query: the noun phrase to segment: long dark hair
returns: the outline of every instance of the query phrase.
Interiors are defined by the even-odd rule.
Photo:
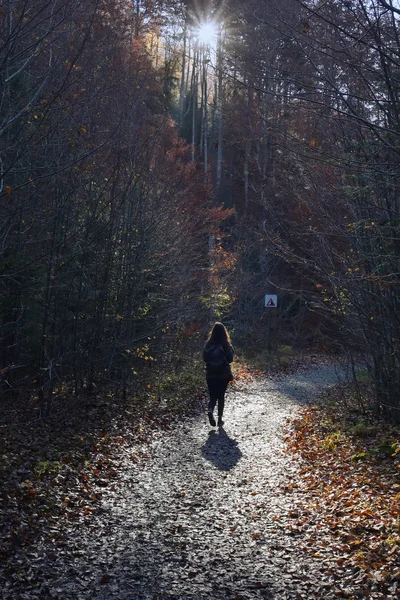
[[[231,344],[230,336],[227,330],[223,324],[219,322],[216,322],[213,327],[210,333],[207,341],[206,346],[213,344],[222,344],[223,346],[227,346]]]

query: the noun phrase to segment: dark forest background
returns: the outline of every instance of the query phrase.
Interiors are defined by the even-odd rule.
[[[41,415],[51,412],[53,396],[66,392],[77,397],[100,385],[126,396],[151,388],[160,373],[180,372],[197,357],[212,321],[222,319],[233,333],[235,344],[253,354],[270,356],[284,347],[346,355],[350,364],[364,365],[374,389],[376,409],[397,421],[400,413],[400,298],[399,293],[400,217],[399,209],[400,75],[399,6],[391,0],[304,1],[294,0],[197,2],[172,0],[0,0],[0,250],[1,390],[6,400],[36,399]],[[207,44],[198,35],[199,26],[209,19],[217,25],[215,37]],[[264,309],[264,294],[279,296],[279,307],[272,314]]]

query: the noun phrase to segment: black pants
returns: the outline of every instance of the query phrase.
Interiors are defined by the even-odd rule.
[[[208,412],[213,412],[215,407],[218,401],[218,417],[222,418],[224,409],[225,399],[225,393],[228,385],[228,381],[224,379],[208,379],[207,377],[207,382],[210,398],[208,406]]]

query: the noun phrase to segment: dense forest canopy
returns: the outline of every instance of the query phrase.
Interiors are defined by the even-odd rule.
[[[256,349],[265,349],[267,332],[263,300],[266,293],[277,293],[281,302],[272,324],[273,344],[334,349],[366,363],[376,386],[377,406],[394,419],[399,419],[400,354],[399,239],[400,68],[399,5],[391,0],[272,1],[201,0],[0,0],[0,167],[0,294],[2,391],[10,396],[35,388],[46,411],[55,388],[67,381],[76,395],[99,379],[119,384],[126,394],[137,371],[167,367],[199,350],[200,340],[214,317],[230,322],[238,342]]]

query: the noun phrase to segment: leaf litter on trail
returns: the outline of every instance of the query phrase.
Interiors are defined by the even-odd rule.
[[[352,583],[363,597],[396,598],[400,596],[400,459],[396,437],[397,432],[383,425],[370,431],[373,437],[357,437],[346,431],[337,430],[331,419],[327,419],[323,409],[309,408],[302,410],[299,417],[292,421],[286,440],[288,454],[301,459],[297,479],[281,491],[290,495],[296,490],[293,500],[295,504],[287,517],[295,522],[288,526],[295,532],[302,533],[301,544],[313,557],[326,563],[331,571],[341,573],[348,583]],[[383,450],[379,440],[392,435],[392,442],[386,445],[392,453]],[[333,591],[339,597],[343,595],[343,590],[339,589]]]
[[[61,419],[59,414],[18,427],[3,426],[0,448],[0,558],[4,567],[0,573],[0,586],[3,598],[14,600],[19,593],[33,597],[52,598],[45,582],[57,579],[57,568],[55,562],[69,549],[77,557],[79,550],[79,537],[72,544],[72,532],[78,527],[88,527],[99,509],[105,489],[111,490],[120,476],[121,455],[129,451],[133,462],[147,461],[147,449],[152,431],[168,429],[173,419],[169,414],[149,414],[145,417],[111,404],[92,411],[89,420],[86,405],[82,402]]]

